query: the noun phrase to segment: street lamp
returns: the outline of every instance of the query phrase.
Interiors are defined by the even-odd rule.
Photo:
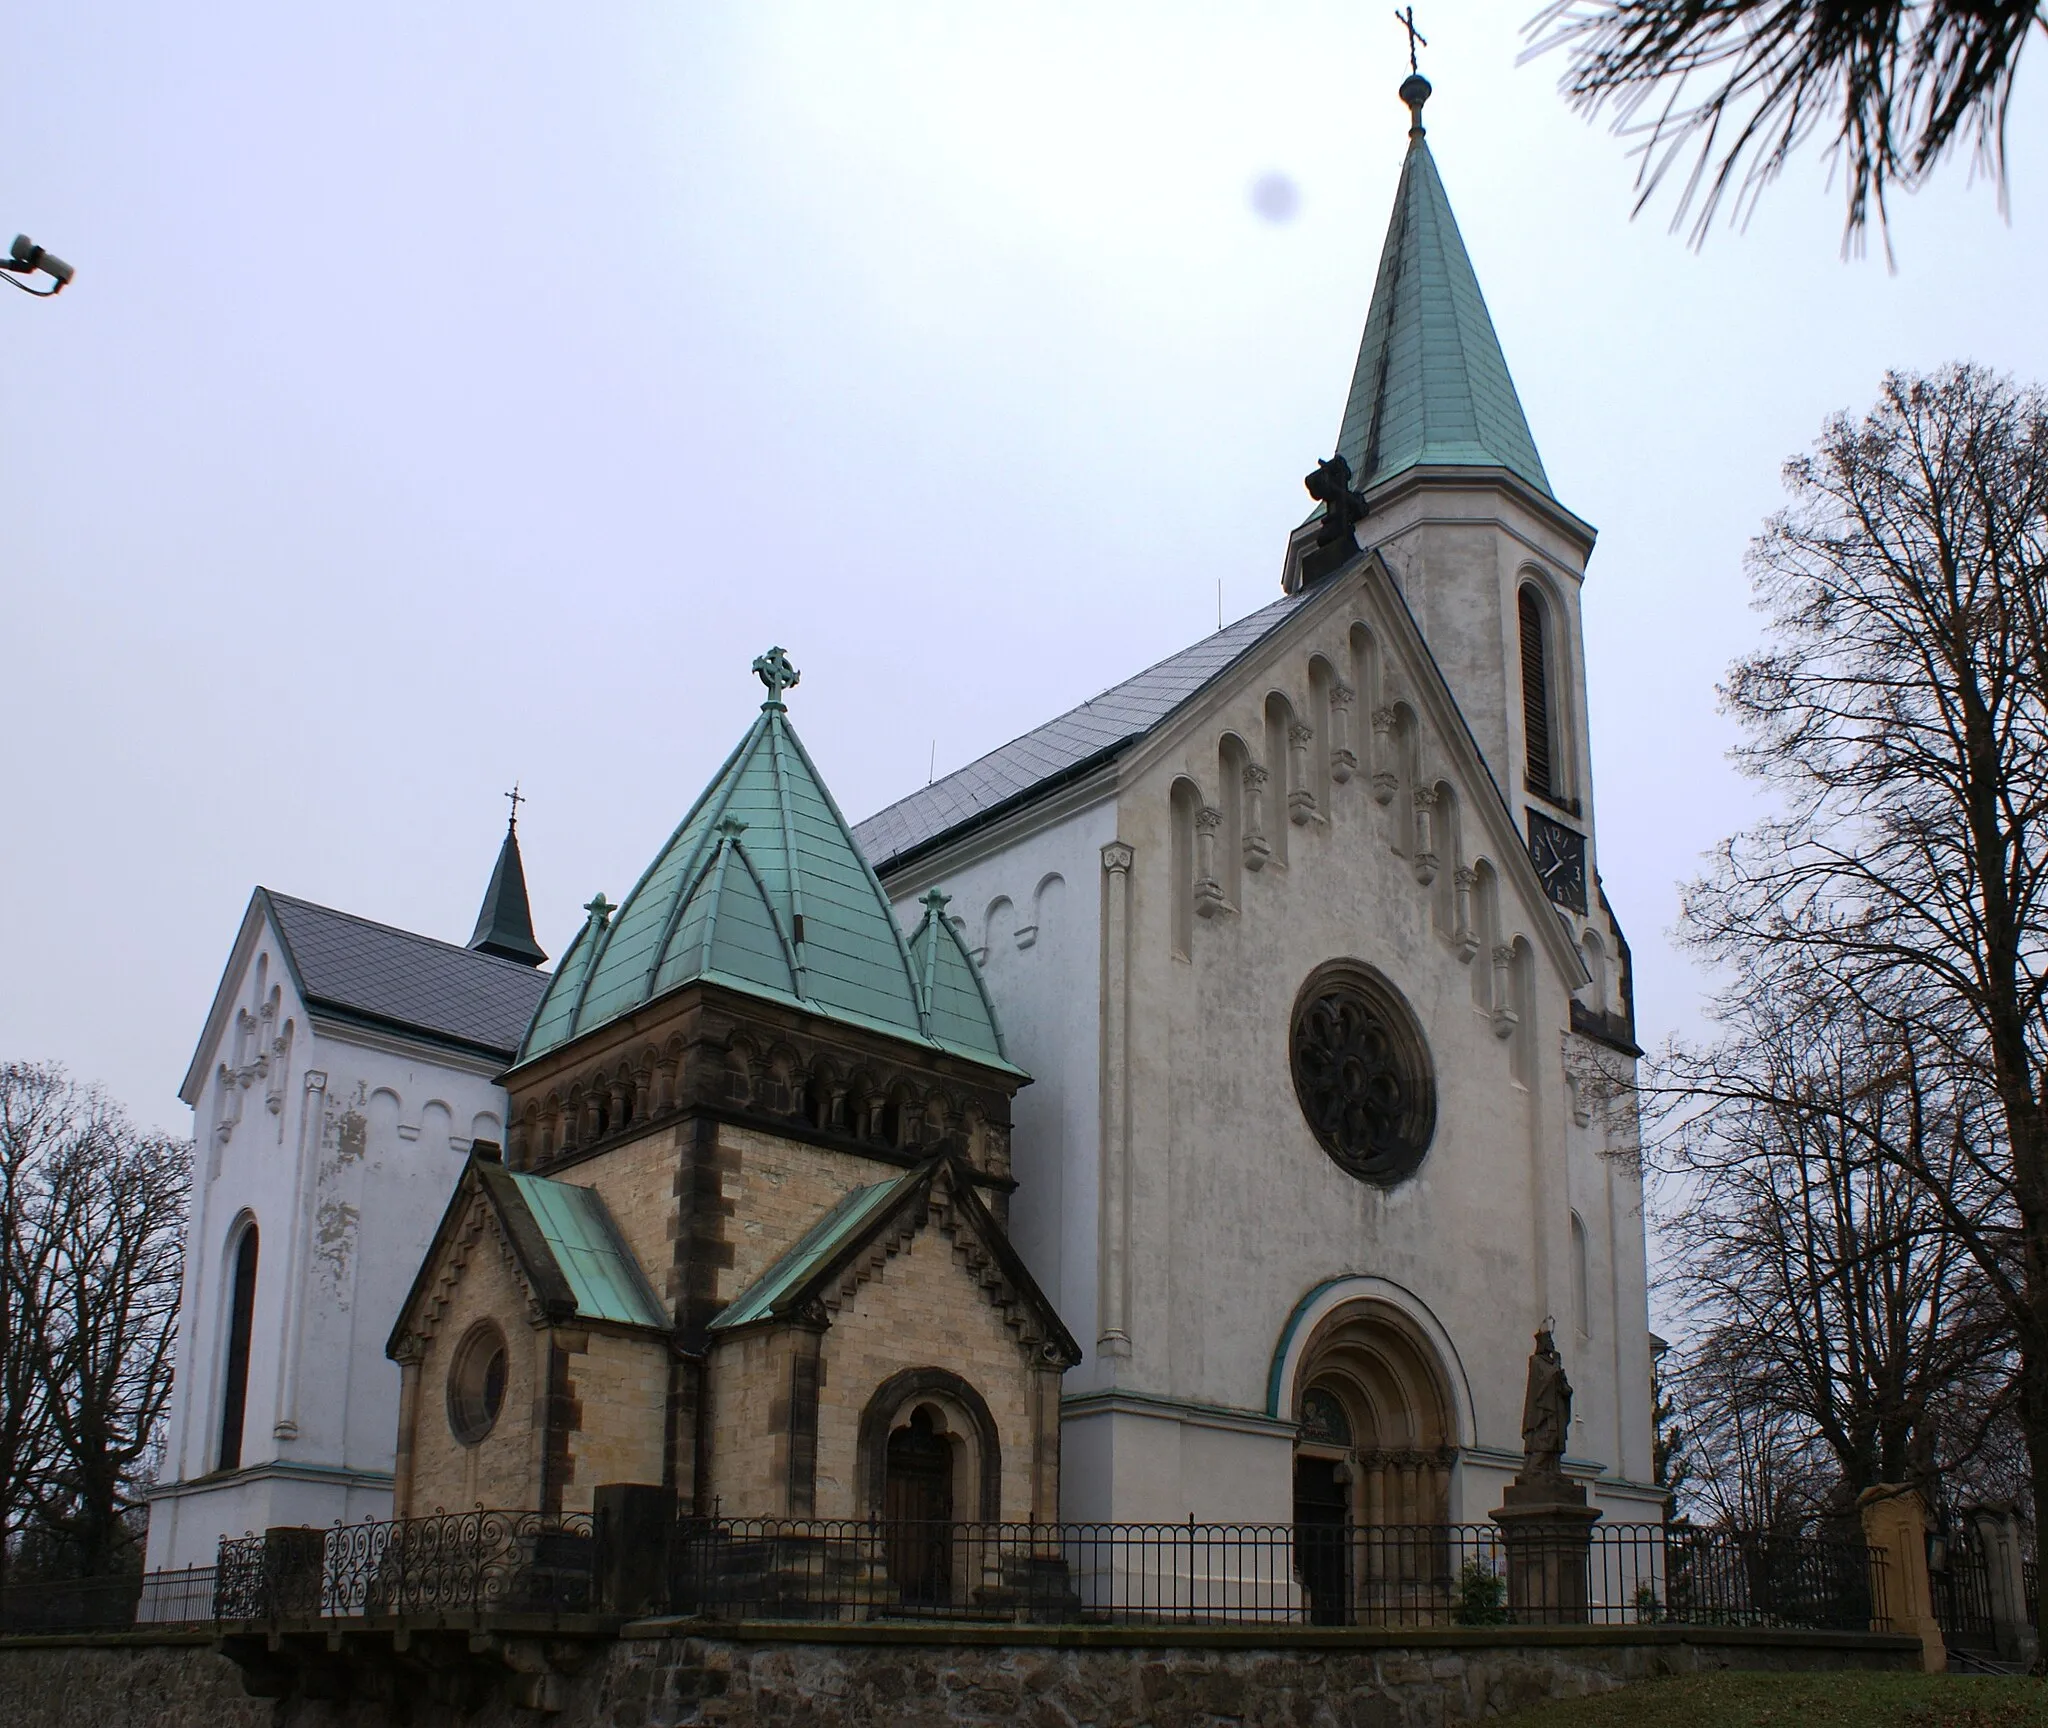
[[[16,235],[8,257],[0,260],[0,272],[6,272],[8,282],[35,297],[52,297],[71,281],[75,274],[75,268],[33,242],[26,235]],[[49,275],[54,285],[46,289],[36,289],[27,282],[15,278],[38,274]]]

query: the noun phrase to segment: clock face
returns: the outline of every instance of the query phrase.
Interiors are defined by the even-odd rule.
[[[1528,812],[1530,856],[1547,893],[1554,902],[1583,913],[1587,910],[1585,852],[1585,836],[1532,809]]]

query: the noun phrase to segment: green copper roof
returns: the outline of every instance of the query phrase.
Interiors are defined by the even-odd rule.
[[[1419,112],[1429,86],[1418,78],[1402,88],[1416,115],[1340,433],[1339,448],[1364,491],[1413,466],[1429,464],[1504,467],[1548,496],[1550,487],[1421,125]]]
[[[670,1324],[659,1299],[625,1243],[597,1190],[524,1173],[504,1172],[530,1215],[574,1299],[578,1317],[661,1328]]]
[[[933,1037],[950,1047],[1001,1051],[1002,1043],[994,1009],[978,969],[952,921],[944,915],[949,898],[935,888],[922,899],[926,913],[908,941],[915,975]]]
[[[533,1018],[519,1060],[529,1060],[688,982],[708,981],[860,1026],[918,1040],[985,1063],[1008,1066],[978,978],[950,928],[934,963],[921,971],[879,884],[787,718],[781,692],[797,680],[779,648],[755,663],[771,694],[753,725],[623,903],[614,909],[599,894]],[[981,1003],[977,1015],[962,991]]]
[[[747,1289],[709,1323],[713,1330],[733,1329],[774,1315],[778,1301],[799,1287],[818,1269],[927,1178],[928,1171],[921,1167],[897,1179],[852,1190],[835,1203],[804,1235]]]

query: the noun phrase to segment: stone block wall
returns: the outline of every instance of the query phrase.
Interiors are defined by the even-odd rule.
[[[1487,1719],[1549,1699],[1586,1695],[1657,1676],[1714,1669],[1898,1669],[1918,1666],[1915,1641],[1893,1636],[1665,1628],[1469,1630],[1403,1634],[1273,1631],[1259,1635],[1010,1628],[763,1628],[743,1636],[704,1636],[684,1622],[643,1622],[613,1644],[598,1646],[545,1690],[553,1709],[543,1714],[510,1702],[532,1679],[508,1670],[497,1690],[460,1708],[422,1698],[400,1705],[362,1697],[261,1699],[244,1696],[236,1670],[202,1633],[0,1642],[0,1688],[10,1728],[509,1728],[674,1728],[713,1723],[732,1728],[803,1722],[813,1728],[889,1728],[911,1721],[933,1728],[1145,1727],[1222,1722],[1347,1724],[1347,1728],[1430,1728]]]
[[[463,1230],[466,1260],[422,1353],[403,1415],[410,1431],[400,1435],[396,1503],[398,1516],[420,1516],[481,1505],[511,1508],[537,1506],[549,1342],[547,1332],[531,1326],[525,1293],[481,1196]],[[480,1319],[494,1319],[505,1333],[508,1375],[500,1415],[489,1433],[473,1446],[456,1440],[448,1419],[448,1377],[453,1356],[473,1324]]]
[[[568,1438],[568,1461],[562,1486],[561,1511],[589,1512],[595,1487],[606,1482],[658,1483],[662,1481],[670,1352],[662,1339],[639,1333],[613,1333],[592,1329],[584,1334],[585,1348],[567,1356],[568,1389],[581,1421]]]
[[[718,1145],[723,1171],[723,1198],[730,1208],[725,1228],[733,1259],[719,1274],[716,1297],[721,1307],[741,1295],[827,1211],[851,1190],[902,1176],[901,1165],[859,1157],[844,1150],[823,1148],[730,1124],[720,1124]]]

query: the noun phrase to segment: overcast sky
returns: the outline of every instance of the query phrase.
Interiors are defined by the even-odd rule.
[[[752,656],[779,641],[804,672],[792,717],[854,820],[1195,639],[1272,597],[1307,467],[1332,448],[1405,141],[1403,40],[1382,5],[722,4],[205,4],[0,8],[8,113],[0,215],[79,267],[60,299],[0,298],[0,710],[7,790],[0,830],[0,1057],[58,1058],[157,1125],[189,1127],[175,1094],[250,889],[258,883],[458,942],[470,933],[516,776],[530,796],[521,827],[541,942],[559,954],[593,889],[623,894],[753,714]],[[2048,82],[2029,66],[2014,105],[2011,221],[1960,164],[1896,209],[1897,266],[1840,260],[1840,198],[1809,151],[1748,226],[1690,253],[1656,212],[1631,222],[1631,161],[1556,96],[1557,63],[1514,64],[1531,0],[1425,6],[1430,138],[1558,497],[1601,530],[1586,589],[1597,811],[1608,890],[1636,946],[1639,1012],[1651,1040],[1697,1016],[1699,979],[1668,945],[1679,880],[1756,806],[1728,766],[1714,680],[1752,637],[1743,546],[1780,497],[1778,468],[1835,409],[1868,405],[1884,369],[1970,359],[2048,379]]]

